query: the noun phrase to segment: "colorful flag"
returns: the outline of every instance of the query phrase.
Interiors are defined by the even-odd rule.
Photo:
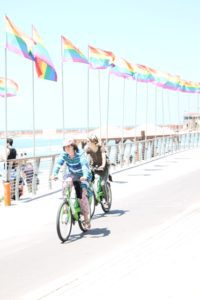
[[[87,46],[89,47],[89,63],[91,68],[96,69],[105,69],[109,67],[113,66],[113,64],[115,56],[112,52],[103,50],[98,48],[95,48],[91,46]]]
[[[135,73],[135,77],[137,81],[142,82],[151,82],[155,80],[152,73],[150,68],[146,66],[138,64],[135,64],[134,67]]]
[[[180,80],[179,89],[180,91],[186,93],[200,93],[200,84],[198,83],[193,82],[191,81],[187,81],[182,79]]]
[[[31,51],[34,44],[33,40],[27,35],[21,31],[16,27],[14,25],[7,16],[5,16],[6,26],[6,48],[11,51],[24,57],[31,60],[34,60],[34,57]]]
[[[72,44],[72,42],[63,36],[61,36],[62,50],[62,61],[65,62],[70,62],[68,61],[82,63],[88,64],[88,61],[86,57],[77,47]]]
[[[153,71],[152,73],[155,80],[153,83],[154,84],[159,87],[175,91],[179,89],[179,85],[180,77],[176,75],[172,75],[168,73],[154,70]]]
[[[16,96],[17,93],[19,88],[17,84],[17,83],[12,80],[7,78],[7,80],[4,79],[6,78],[0,77],[0,97],[5,97],[5,96],[9,97]],[[5,93],[6,91],[6,95]]]
[[[114,74],[120,77],[127,78],[131,78],[135,79],[135,73],[134,66],[130,63],[124,59],[123,58],[115,57],[114,62],[114,66],[111,68],[110,73],[113,74]]]
[[[57,74],[55,68],[51,59],[48,52],[44,46],[43,42],[37,31],[34,27],[32,27],[33,31],[33,40],[35,44],[32,50],[35,60],[35,64],[36,70],[38,77],[44,79],[53,81],[57,81]]]

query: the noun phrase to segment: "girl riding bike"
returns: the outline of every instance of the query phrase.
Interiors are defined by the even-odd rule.
[[[64,141],[63,146],[63,151],[60,155],[54,168],[53,173],[52,179],[56,179],[61,167],[65,162],[67,166],[67,171],[64,177],[70,184],[74,186],[78,200],[80,205],[81,211],[84,217],[85,224],[88,229],[91,227],[90,220],[88,217],[90,208],[88,198],[88,189],[89,183],[92,178],[92,174],[89,167],[87,159],[83,150],[80,150],[76,144],[73,138]]]

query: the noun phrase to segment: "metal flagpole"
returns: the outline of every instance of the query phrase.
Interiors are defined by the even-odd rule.
[[[4,191],[4,202],[5,206],[10,206],[11,204],[11,186],[9,180],[8,166],[7,153],[7,137],[8,133],[7,120],[7,49],[5,46],[5,96],[4,94],[5,102],[5,174]],[[7,44],[7,32],[6,34],[6,46]]]
[[[137,119],[137,106],[138,102],[137,104],[138,96],[138,82],[137,77],[136,75],[135,84],[135,143],[136,141],[136,133]]]
[[[5,181],[7,182],[9,181],[8,170],[7,152],[7,139],[8,135],[7,116],[7,50],[5,47],[5,97],[4,95],[5,101]],[[7,38],[7,33],[6,36]]]
[[[36,153],[35,148],[35,90],[34,75],[34,60],[32,63],[32,115],[33,131],[33,157],[35,158]]]
[[[99,119],[100,133],[100,141],[102,137],[101,119],[102,118],[101,115],[101,89],[100,74],[100,70],[98,70],[98,74],[99,88]]]
[[[156,141],[157,133],[157,129],[156,131],[157,125],[157,87],[155,84],[155,139]]]
[[[146,128],[145,132],[146,130],[145,135],[145,141],[147,138],[147,130],[148,116],[148,97],[149,97],[148,93],[149,95],[148,90],[148,83],[146,83]]]
[[[65,132],[65,108],[64,93],[64,71],[62,57],[63,53],[62,38],[61,36],[61,83],[62,87],[61,85],[62,101],[62,132],[63,138],[64,140]]]
[[[89,71],[89,65],[88,63],[88,67],[87,80],[87,114],[86,112],[87,118],[87,134],[89,134],[90,122],[89,118],[89,114],[90,104],[89,106],[90,102],[90,94],[89,87],[90,89],[89,80],[89,74],[90,76]],[[89,57],[89,47],[88,49],[88,59]]]
[[[123,148],[124,134],[124,122],[125,106],[125,83],[126,79],[124,78],[123,88],[122,103],[122,120],[121,135],[121,142]]]
[[[109,100],[110,96],[110,70],[108,73],[108,79],[107,94],[107,113],[106,128],[106,147],[108,144],[108,130],[109,114],[109,106],[110,98]]]

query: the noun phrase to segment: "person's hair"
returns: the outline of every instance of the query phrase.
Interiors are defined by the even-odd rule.
[[[78,152],[76,151],[78,151],[78,147],[76,143],[72,143],[71,146],[73,147],[74,151]]]
[[[13,144],[13,139],[11,138],[7,138],[7,142],[11,147]]]
[[[98,137],[95,135],[91,135],[88,137],[88,141],[92,142],[93,143],[98,144],[99,142]]]
[[[74,142],[70,144],[72,146],[74,151],[77,152],[78,151],[78,147],[76,143]],[[65,144],[63,147],[63,151],[65,151],[65,146],[66,148]]]

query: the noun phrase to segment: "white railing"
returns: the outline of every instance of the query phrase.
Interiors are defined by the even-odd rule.
[[[111,166],[111,173],[114,173],[130,167],[135,167],[141,164],[181,151],[199,146],[200,142],[200,133],[196,132],[192,132],[170,136],[154,137],[156,138],[137,141],[126,140],[123,144],[121,142],[110,145],[107,146],[107,151]],[[46,194],[55,192],[61,189],[59,181],[53,183],[50,179],[55,162],[59,154],[54,155],[40,156],[35,158],[31,157],[18,159],[9,161],[8,172],[11,185],[11,197],[21,201],[28,201]],[[1,198],[3,197],[3,173],[4,163],[0,162],[1,166],[0,188]],[[65,170],[64,169],[60,173],[60,178]],[[13,163],[15,166],[13,169]]]

